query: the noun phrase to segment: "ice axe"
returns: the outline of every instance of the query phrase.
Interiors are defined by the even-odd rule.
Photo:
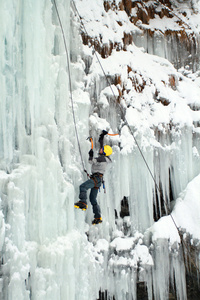
[[[90,140],[91,144],[91,149],[93,149],[93,145],[94,146],[92,137],[88,137],[87,140]]]
[[[88,137],[87,140],[90,140],[91,144],[91,149],[93,149],[94,145],[92,137]],[[118,133],[114,134],[108,133],[106,134],[110,136],[115,136],[120,135]]]
[[[106,133],[110,136],[116,136],[120,134],[116,133],[118,134],[112,134]]]

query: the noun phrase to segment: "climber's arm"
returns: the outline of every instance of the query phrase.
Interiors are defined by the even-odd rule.
[[[104,130],[103,130],[99,137],[99,140],[98,140],[100,144],[100,148],[103,148],[103,140],[105,135],[109,133],[108,132]]]

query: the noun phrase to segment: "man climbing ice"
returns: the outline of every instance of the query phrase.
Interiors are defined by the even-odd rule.
[[[103,180],[103,176],[106,170],[108,164],[112,162],[110,158],[109,157],[112,153],[112,149],[111,147],[107,145],[103,146],[103,141],[104,137],[108,132],[104,130],[103,130],[99,137],[100,148],[98,157],[93,159],[94,153],[92,148],[89,152],[89,163],[92,164],[91,169],[92,175],[91,175],[89,180],[80,185],[80,192],[79,197],[80,201],[75,203],[74,206],[75,208],[79,208],[83,210],[86,210],[88,206],[87,205],[87,189],[91,189],[89,198],[93,208],[94,218],[93,222],[92,223],[93,225],[97,224],[102,223],[102,220],[100,208],[97,202],[97,195],[99,187],[100,187]]]

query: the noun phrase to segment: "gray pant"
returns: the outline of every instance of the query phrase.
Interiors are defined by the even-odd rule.
[[[90,179],[86,181],[82,184],[80,186],[80,192],[79,197],[81,202],[86,203],[87,203],[87,190],[90,189],[91,189],[89,198],[93,208],[94,217],[96,218],[100,218],[101,217],[101,213],[100,208],[97,202],[97,199],[98,189],[101,185],[101,177],[97,176],[94,176],[94,180],[92,179]]]

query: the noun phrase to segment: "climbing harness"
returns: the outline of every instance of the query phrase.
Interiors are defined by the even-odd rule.
[[[95,173],[91,175],[90,176],[90,180],[91,178],[94,182],[94,187],[95,189],[99,189],[101,187],[98,187],[98,182],[97,178],[100,178],[101,180],[101,182],[102,184],[103,174],[99,173]]]
[[[162,199],[166,207],[166,212],[171,218],[175,226],[180,237],[181,244],[182,246],[183,256],[185,268],[186,268],[186,265],[184,251],[184,246],[186,250],[187,248],[188,255],[191,257],[187,246],[184,240],[181,232],[174,219],[174,218],[170,212],[170,208],[168,204],[165,200],[162,195],[162,192],[156,181],[154,176],[146,160],[140,147],[128,122],[126,118],[126,116],[124,116],[124,122],[128,128],[131,134],[132,135],[138,149],[149,172],[155,184],[156,189],[159,191],[161,199]],[[119,108],[122,114],[123,116],[124,114],[123,110],[117,99],[117,98],[113,90],[110,80],[106,74],[99,58],[93,45],[94,56],[95,55],[100,66],[109,86],[116,101],[119,105]],[[74,0],[71,0],[74,6],[74,8],[79,18],[81,24],[86,34],[89,36],[79,13],[75,4]],[[200,274],[200,270],[196,263],[191,259],[191,260],[195,266]],[[161,4],[160,1],[157,0],[155,1]],[[108,135],[112,135],[112,134],[108,134]],[[114,135],[118,135],[116,134],[114,134]]]
[[[103,174],[99,173],[95,173],[91,175],[90,178],[91,179],[93,180],[95,185],[94,188],[99,190],[100,192],[100,185],[98,188],[97,184],[98,186],[97,178],[98,176],[101,180],[101,182],[103,186],[104,192],[105,193],[106,193],[105,182],[103,176]]]

